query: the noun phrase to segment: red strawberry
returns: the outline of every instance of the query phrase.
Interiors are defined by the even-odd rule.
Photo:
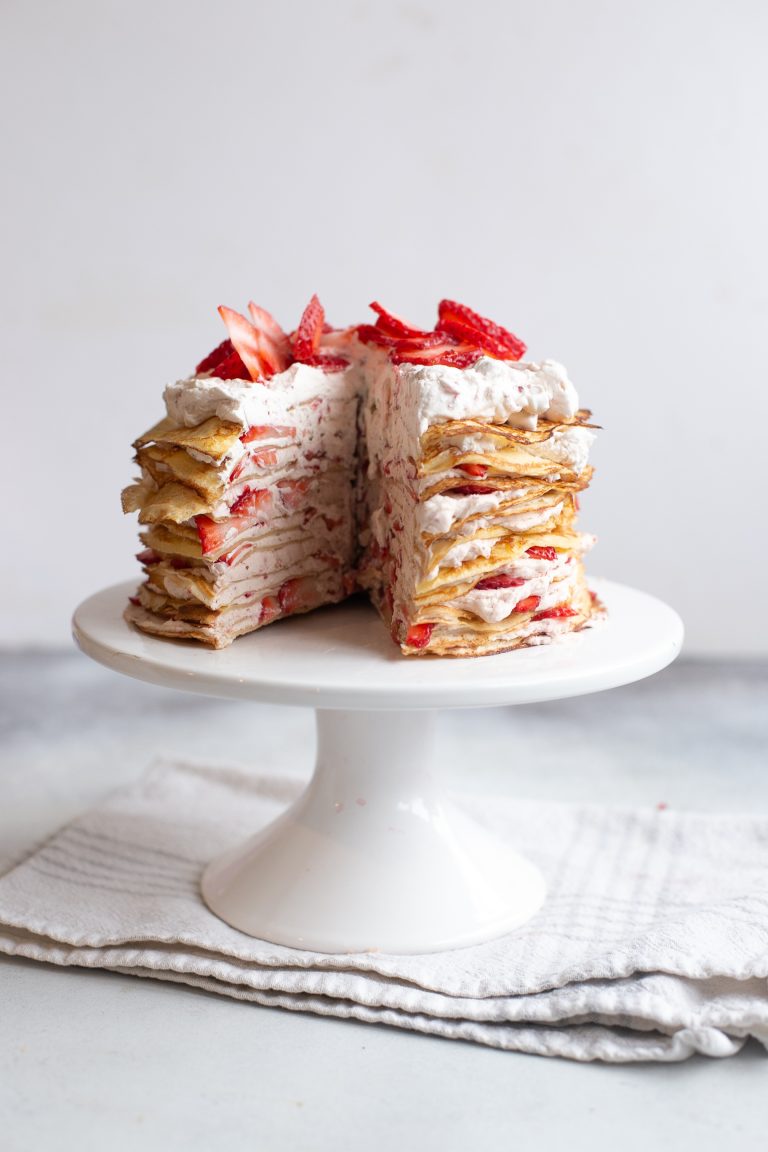
[[[250,458],[254,465],[261,468],[274,467],[278,464],[277,450],[271,448],[265,448],[250,453]]]
[[[219,521],[215,521],[207,515],[198,515],[195,520],[198,535],[204,555],[214,553],[225,547],[227,541],[235,537],[240,527],[240,522],[230,519]]]
[[[533,612],[538,607],[541,597],[533,595],[520,600],[515,607],[514,612],[519,613]]]
[[[554,547],[533,546],[526,549],[526,554],[532,558],[541,559],[552,561],[557,560],[557,553]]]
[[[284,479],[278,482],[277,486],[280,491],[282,502],[287,511],[298,511],[302,506],[304,502],[304,498],[310,486],[310,482],[308,478],[301,478],[297,479]]]
[[[449,489],[454,494],[462,496],[488,494],[496,490],[494,488],[486,485],[468,484]]]
[[[216,377],[223,380],[232,379],[251,380],[249,372],[239,354],[233,350],[231,354],[217,365],[215,369],[215,373]]]
[[[485,477],[488,471],[488,467],[484,465],[476,463],[468,463],[466,464],[458,465],[458,469],[471,476],[480,477],[480,478]]]
[[[487,577],[478,582],[475,586],[475,590],[490,590],[513,587],[519,587],[525,583],[524,578],[515,578],[503,573]]]
[[[216,562],[230,566],[243,555],[248,552],[249,546],[247,543],[243,543],[230,552],[218,555]]]
[[[375,301],[370,304],[371,309],[377,313],[376,327],[388,335],[399,338],[406,337],[416,337],[428,335],[425,331],[412,326],[401,318],[385,310],[382,305]]]
[[[275,371],[283,371],[289,367],[292,359],[291,348],[289,338],[271,314],[251,301],[248,305],[249,312],[254,326],[263,336],[269,359],[277,365]]]
[[[281,613],[281,609],[280,604],[277,598],[273,596],[265,596],[261,603],[261,612],[259,622],[260,626],[267,625],[277,618]]]
[[[526,350],[525,344],[512,333],[499,325],[475,312],[466,306],[451,300],[443,300],[439,303],[436,330],[457,334],[458,339],[466,339],[466,327],[475,333],[475,342],[485,347],[491,343],[506,350],[504,358],[517,360],[523,356]],[[457,325],[462,325],[461,333],[454,333]]]
[[[537,621],[545,619],[564,618],[571,617],[577,615],[577,611],[566,604],[561,604],[541,611],[532,618]]]
[[[232,343],[229,339],[225,339],[196,366],[195,373],[200,374],[210,371],[216,367],[230,355],[234,351]]]
[[[510,351],[508,346],[492,336],[481,332],[471,327],[464,322],[447,317],[443,323],[440,331],[448,334],[458,341],[478,346],[485,353],[498,359],[510,359]]]
[[[427,646],[430,640],[435,624],[431,623],[419,623],[411,626],[408,630],[405,643],[409,647],[417,649],[422,649]]]
[[[439,343],[426,345],[420,349],[406,350],[398,344],[392,352],[392,359],[396,364],[406,363],[421,365],[439,364],[459,368],[465,368],[470,366],[478,360],[481,354],[480,350],[475,346],[450,342],[444,339]]]
[[[146,566],[156,564],[162,560],[162,556],[154,550],[150,548],[147,548],[136,554],[136,558],[141,564]]]
[[[286,615],[295,613],[309,607],[309,601],[306,594],[309,590],[307,584],[309,578],[295,578],[285,582],[279,590],[278,597],[281,610]]]
[[[235,517],[245,517],[254,515],[271,503],[271,493],[266,489],[258,489],[252,490],[246,487],[243,492],[230,507],[230,514]]]
[[[220,306],[218,310],[227,327],[232,344],[242,360],[251,378],[255,381],[268,377],[278,370],[274,357],[271,353],[263,336],[247,318],[225,306]]]
[[[313,295],[301,318],[293,340],[294,355],[296,360],[303,362],[305,358],[316,354],[323,331],[325,315],[324,310],[317,296]]]
[[[141,606],[141,602],[139,596],[129,596],[128,599],[131,604],[138,607]]]
[[[355,332],[359,340],[364,343],[378,345],[382,347],[394,347],[397,338],[386,334],[383,330],[376,326],[367,324],[362,324],[355,327]]]
[[[254,425],[249,428],[240,436],[240,440],[243,444],[247,444],[255,440],[271,437],[282,438],[295,436],[297,428],[288,426]]]
[[[309,366],[321,368],[324,372],[335,372],[342,371],[349,367],[349,362],[345,357],[326,354],[314,354],[303,359],[300,362]]]

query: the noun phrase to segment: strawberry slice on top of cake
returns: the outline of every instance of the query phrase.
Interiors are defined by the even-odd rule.
[[[514,334],[455,301],[441,300],[433,329],[418,328],[375,302],[375,321],[340,330],[328,326],[319,298],[313,296],[294,331],[287,334],[267,311],[251,302],[246,316],[223,306],[219,310],[229,336],[198,364],[193,375],[165,388],[166,416],[134,443],[141,476],[122,493],[124,510],[139,512],[145,580],[126,610],[127,620],[158,636],[196,639],[217,647],[283,617],[335,602],[360,589],[367,592],[405,655],[477,656],[551,641],[587,625],[602,609],[588,591],[581,558],[594,539],[575,530],[578,494],[591,480],[588,456],[594,432],[564,369],[558,363],[524,361],[525,345]]]

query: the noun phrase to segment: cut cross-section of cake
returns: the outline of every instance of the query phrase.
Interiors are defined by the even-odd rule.
[[[314,296],[294,333],[287,336],[266,311],[250,304],[250,320],[222,307],[230,338],[199,364],[194,376],[166,388],[166,417],[135,444],[142,477],[124,492],[124,508],[140,511],[145,581],[127,611],[128,620],[157,635],[197,638],[217,647],[279,618],[340,600],[357,588],[367,591],[405,655],[475,656],[545,643],[582,628],[603,611],[586,585],[582,556],[594,540],[574,528],[579,495],[592,477],[587,455],[595,433],[562,366],[551,361],[522,361],[526,346],[514,334],[458,303],[442,300],[434,329],[424,331],[373,303],[376,322],[338,331],[325,326],[322,307]]]

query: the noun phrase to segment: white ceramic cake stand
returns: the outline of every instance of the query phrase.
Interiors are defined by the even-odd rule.
[[[272,942],[324,952],[366,951],[425,952],[468,945],[503,934],[530,918],[545,900],[545,883],[536,867],[463,813],[442,791],[434,751],[436,709],[534,703],[601,691],[648,677],[670,663],[680,651],[683,629],[677,613],[655,598],[614,582],[593,581],[610,614],[607,622],[558,644],[476,659],[403,658],[370,605],[354,602],[281,622],[217,652],[192,643],[154,639],[125,624],[121,615],[134,583],[96,593],[79,607],[73,621],[75,639],[85,653],[114,670],[139,679],[194,693],[316,708],[318,740],[316,768],[306,791],[279,819],[207,866],[202,879],[202,895],[213,912],[240,931]],[[513,771],[516,753],[512,742],[505,750]]]

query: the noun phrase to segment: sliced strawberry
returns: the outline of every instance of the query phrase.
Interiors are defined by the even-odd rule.
[[[485,477],[488,471],[488,467],[484,465],[476,463],[468,463],[466,464],[458,465],[458,469],[471,476],[478,477]]]
[[[139,596],[129,596],[128,599],[130,603],[134,606],[141,607],[141,602]]]
[[[204,556],[216,552],[225,547],[228,540],[232,539],[237,535],[240,526],[238,522],[231,519],[220,521],[215,521],[207,515],[198,515],[195,519],[196,527]]]
[[[521,613],[533,612],[539,605],[541,597],[533,595],[524,598],[517,603],[514,609],[514,612]]]
[[[218,556],[216,562],[231,566],[245,554],[249,551],[249,544],[243,543],[236,547],[230,552],[222,554]]]
[[[151,548],[147,548],[136,554],[136,559],[143,565],[147,566],[155,564],[162,560],[162,556],[153,549]]]
[[[270,313],[251,301],[248,305],[249,312],[254,326],[263,336],[269,357],[277,366],[276,371],[280,372],[288,368],[292,360],[292,355],[290,341],[287,335]]]
[[[422,649],[427,646],[430,640],[435,624],[431,623],[419,623],[411,626],[408,630],[405,643],[409,647],[417,649]]]
[[[452,494],[463,496],[488,494],[495,491],[494,488],[486,485],[472,484],[468,484],[449,489]]]
[[[220,306],[218,310],[227,327],[232,344],[242,360],[251,378],[255,381],[268,377],[278,370],[273,357],[269,354],[264,337],[247,318],[225,306]]]
[[[394,347],[397,338],[386,334],[385,332],[376,326],[367,324],[362,324],[357,326],[354,330],[358,338],[362,343],[378,345],[382,347]]]
[[[265,596],[261,603],[261,612],[259,620],[259,625],[264,626],[270,623],[282,614],[280,604],[277,598],[273,596]]]
[[[501,573],[496,575],[487,577],[478,582],[475,586],[475,590],[491,590],[514,587],[519,587],[525,583],[525,579],[512,577],[504,573]]]
[[[250,374],[239,354],[233,350],[231,354],[217,365],[214,371],[216,377],[223,380],[232,379],[251,380]]]
[[[526,554],[532,558],[553,561],[557,559],[557,553],[555,547],[533,546],[526,549]]]
[[[541,611],[532,618],[537,621],[547,619],[565,618],[577,615],[577,611],[566,604],[561,604]]]
[[[310,482],[308,478],[291,479],[287,478],[278,482],[277,486],[280,492],[281,498],[284,506],[287,511],[298,511],[304,503],[304,498],[310,486]]]
[[[278,458],[276,449],[272,448],[263,448],[254,452],[250,453],[250,458],[253,464],[260,468],[270,468],[275,467],[278,463]]]
[[[295,359],[301,362],[317,353],[323,331],[325,315],[323,307],[317,296],[313,295],[302,316],[294,336],[293,345]]]
[[[310,591],[311,583],[308,577],[296,578],[286,581],[279,590],[278,595],[280,607],[283,613],[287,615],[306,609],[310,606],[310,600],[306,594]]]
[[[256,489],[252,490],[247,487],[230,507],[230,512],[233,517],[243,517],[252,516],[269,506],[271,502],[271,493],[266,489]]]
[[[346,370],[349,366],[349,360],[344,357],[328,354],[314,354],[303,359],[300,362],[308,366],[321,368],[324,372],[336,372]]]
[[[250,456],[246,453],[231,471],[229,478],[229,483],[231,484],[235,483],[246,470],[250,463]]]
[[[195,370],[195,374],[202,374],[211,371],[227,358],[234,350],[232,343],[229,339],[225,339],[196,366]]]
[[[418,365],[438,364],[460,368],[469,367],[479,359],[481,352],[477,346],[453,343],[444,339],[437,343],[428,342],[424,347],[412,350],[404,347],[401,341],[393,350],[391,354],[393,361],[398,364],[407,363]]]
[[[370,305],[371,309],[377,313],[376,327],[386,334],[397,338],[406,337],[419,337],[427,335],[426,331],[419,329],[383,308],[379,303],[374,301]]]
[[[493,357],[501,359],[511,359],[510,349],[507,345],[494,337],[480,331],[461,321],[448,317],[442,323],[440,331],[448,334],[458,341],[478,346],[483,352]]]
[[[259,439],[264,439],[268,437],[282,438],[295,436],[297,428],[289,426],[259,425],[253,425],[240,436],[241,443],[247,444]]]
[[[491,342],[507,351],[504,358],[518,360],[526,353],[526,345],[510,331],[475,312],[466,306],[452,300],[443,300],[439,302],[437,330],[454,334],[456,325],[464,326],[458,339],[466,339],[465,327],[476,333],[476,342],[485,347],[484,340],[490,346]]]

